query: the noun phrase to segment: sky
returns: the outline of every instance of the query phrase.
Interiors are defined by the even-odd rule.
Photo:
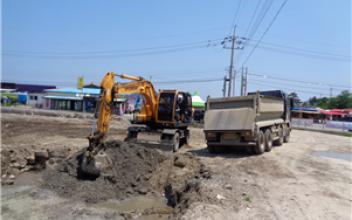
[[[198,91],[203,99],[209,95],[213,97],[222,96],[223,78],[228,72],[230,60],[230,50],[222,47],[221,41],[231,33],[235,24],[238,49],[234,51],[236,75],[235,95],[240,95],[240,71],[242,66],[248,67],[248,91],[282,89],[286,92],[295,91],[304,101],[310,97],[336,95],[343,89],[351,89],[351,0],[288,0],[285,5],[285,0],[223,0],[219,1],[203,0],[186,0],[174,1],[152,0],[147,1],[89,0],[2,0],[2,61],[1,76],[3,81],[38,84],[53,84],[59,87],[75,86],[79,76],[84,76],[85,83],[98,83],[107,71],[141,76],[151,80],[158,89],[177,89],[192,92]],[[228,41],[224,47],[231,46]]]

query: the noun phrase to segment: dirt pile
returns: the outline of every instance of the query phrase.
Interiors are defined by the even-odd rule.
[[[47,169],[43,174],[45,182],[43,186],[55,191],[61,196],[73,198],[88,202],[97,202],[109,199],[123,199],[135,195],[139,195],[152,194],[166,197],[169,206],[176,207],[183,202],[186,193],[198,191],[200,180],[212,177],[210,173],[192,154],[179,154],[170,156],[166,156],[159,151],[145,147],[139,144],[114,141],[106,142],[106,148],[101,157],[105,160],[104,164],[110,165],[102,168],[102,175],[95,180],[80,180],[77,172],[79,158],[82,152],[79,152],[61,163],[54,169]]]
[[[13,184],[17,176],[24,172],[31,171],[39,171],[46,168],[46,166],[50,166],[56,164],[60,162],[69,155],[71,149],[67,148],[58,149],[54,151],[49,149],[43,150],[37,150],[22,148],[17,148],[13,149],[1,149],[1,185],[9,185]]]
[[[25,158],[30,156],[30,152],[24,149],[18,150],[12,150],[2,149],[1,152],[1,183],[2,185],[7,184],[13,184],[14,181],[16,176],[26,167],[28,162]]]
[[[137,144],[114,141],[110,141],[105,144],[106,150],[97,156],[102,158],[97,160],[104,161],[105,167],[103,167],[101,176],[95,180],[80,180],[77,173],[78,163],[78,159],[82,152],[79,152],[61,163],[54,169],[48,169],[43,173],[45,181],[44,186],[53,190],[62,196],[73,197],[88,202],[95,202],[112,198],[119,199],[123,199],[134,194],[146,194],[153,191],[153,187],[147,182],[151,177],[153,172],[161,162],[165,161],[165,157],[157,151],[152,149],[148,149],[142,146]]]

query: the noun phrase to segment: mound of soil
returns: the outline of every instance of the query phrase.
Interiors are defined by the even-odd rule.
[[[28,165],[28,159],[26,158],[30,158],[31,154],[29,150],[25,149],[2,149],[1,152],[1,184],[4,185],[9,184],[13,184],[14,180],[15,180],[16,176],[23,172]]]
[[[103,152],[106,156],[109,166],[105,168],[103,173],[95,180],[81,180],[77,178],[78,159],[83,151],[77,153],[71,157],[59,164],[56,169],[47,169],[43,174],[45,182],[42,186],[56,191],[59,195],[69,197],[76,198],[83,201],[90,202],[96,202],[112,198],[119,199],[123,199],[133,194],[145,194],[151,191],[153,187],[147,183],[153,172],[159,164],[165,160],[165,156],[153,149],[148,149],[138,144],[115,141],[105,142],[105,151]]]

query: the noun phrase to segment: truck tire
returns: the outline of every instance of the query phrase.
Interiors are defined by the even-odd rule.
[[[271,129],[267,129],[267,131],[266,129],[264,134],[265,138],[265,151],[270,152],[272,148],[273,144],[273,140],[271,131],[269,130]]]
[[[257,134],[257,139],[255,147],[254,145],[254,150],[255,154],[259,154],[257,155],[264,153],[265,149],[265,135],[264,137],[263,131],[261,131]]]
[[[283,141],[284,143],[288,143],[290,138],[290,129],[287,127],[285,127],[285,129]]]
[[[217,150],[215,146],[211,145],[207,145],[208,152],[211,154],[216,154],[217,152]]]
[[[284,134],[282,126],[279,126],[278,131],[278,139],[275,140],[274,143],[275,146],[281,146],[283,144],[284,140]]]
[[[179,148],[180,144],[180,136],[178,132],[176,132],[172,138],[173,150],[173,152],[177,152]]]

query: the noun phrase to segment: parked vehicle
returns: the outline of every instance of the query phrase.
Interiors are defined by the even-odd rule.
[[[215,153],[219,152],[220,148],[228,146],[244,146],[252,152],[256,154],[261,154],[272,149],[273,144],[279,146],[289,141],[291,128],[290,121],[290,106],[291,102],[285,93],[279,90],[263,91],[254,93],[250,93],[246,96],[218,98],[208,98],[207,103],[207,109],[204,120],[204,130],[209,153]]]

